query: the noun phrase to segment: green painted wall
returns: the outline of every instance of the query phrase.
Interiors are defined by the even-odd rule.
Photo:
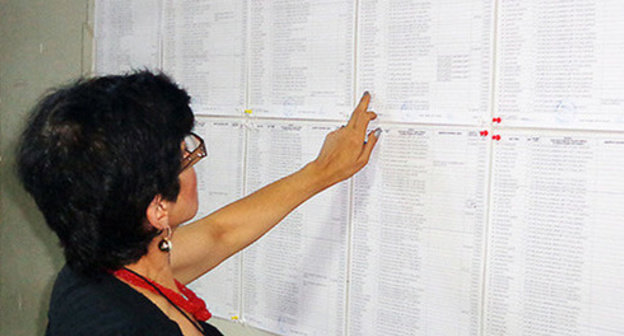
[[[83,28],[88,19],[89,5],[87,0],[0,0],[0,227],[0,335],[42,335],[45,329],[48,300],[54,276],[63,263],[63,257],[56,238],[47,227],[32,200],[21,188],[14,175],[14,146],[28,111],[45,89],[76,78],[89,69],[88,63],[91,58],[90,40]]]
[[[42,335],[45,331],[47,309],[51,290],[56,273],[64,263],[63,256],[56,237],[46,226],[42,217],[33,201],[22,189],[16,179],[14,168],[14,147],[28,111],[47,89],[73,80],[91,72],[93,38],[92,34],[93,0],[0,0],[0,335]],[[212,323],[216,325],[227,335],[251,335],[260,336],[269,334],[223,320],[211,319]]]

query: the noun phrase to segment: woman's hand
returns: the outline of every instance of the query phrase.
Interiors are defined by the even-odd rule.
[[[318,168],[318,173],[322,175],[327,187],[346,179],[350,177],[363,168],[368,162],[373,149],[378,139],[381,132],[379,128],[369,133],[366,143],[366,132],[370,121],[376,119],[376,113],[367,111],[370,100],[370,94],[366,92],[355,109],[347,125],[328,134],[318,157],[311,164]]]

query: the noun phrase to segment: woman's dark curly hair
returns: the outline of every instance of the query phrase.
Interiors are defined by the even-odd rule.
[[[161,194],[165,200],[175,201],[179,192],[179,173],[181,162],[181,142],[193,127],[194,117],[189,105],[190,97],[165,75],[143,71],[121,76],[110,76],[80,80],[73,84],[53,91],[45,96],[33,110],[18,147],[18,174],[26,190],[32,195],[50,227],[59,237],[68,265],[74,270],[83,274],[92,275],[134,262],[147,253],[147,246],[160,232],[146,222],[146,209],[156,195]]]

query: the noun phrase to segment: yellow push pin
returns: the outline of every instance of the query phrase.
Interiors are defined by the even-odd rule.
[[[252,110],[250,109],[245,109],[244,112],[245,113],[249,115],[253,114],[252,113]]]

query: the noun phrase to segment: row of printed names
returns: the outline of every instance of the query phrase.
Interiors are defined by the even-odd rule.
[[[310,1],[293,0],[274,2],[238,0],[196,1],[144,0],[133,2],[110,0],[96,5],[95,68],[100,75],[145,67],[163,70],[185,86],[193,97],[193,107],[210,115],[240,116],[244,113],[268,117],[340,120],[344,118],[364,90],[374,93],[373,107],[387,121],[481,126],[500,117],[502,125],[561,129],[624,130],[624,86],[621,81],[624,63],[619,56],[624,50],[624,37],[611,32],[624,29],[624,22],[616,16],[624,7],[616,1],[544,4],[536,0],[520,4],[479,0],[432,2],[418,6],[404,2],[381,2],[370,0]],[[560,12],[572,14],[574,21],[554,20]]]
[[[477,334],[481,321],[487,321],[484,327],[492,332],[535,318],[545,318],[547,311],[534,307],[541,294],[524,285],[528,272],[548,288],[561,287],[561,292],[551,291],[549,299],[573,308],[583,302],[583,308],[574,317],[581,333],[592,332],[605,323],[619,331],[613,312],[624,313],[624,305],[610,299],[609,289],[618,294],[617,285],[604,265],[617,265],[624,253],[614,237],[624,238],[624,231],[616,227],[622,212],[617,205],[624,201],[624,176],[618,172],[624,158],[624,134],[612,133],[495,129],[499,141],[468,127],[413,125],[380,123],[383,133],[368,166],[349,181],[336,185],[305,203],[262,239],[192,284],[207,301],[216,316],[240,319],[252,326],[280,334],[317,333],[332,335],[379,333],[397,327],[377,322],[389,313],[404,317],[407,328],[423,328],[441,333]],[[197,117],[196,132],[205,138],[210,156],[197,166],[200,207],[199,218],[304,166],[317,155],[325,135],[341,125],[335,122]],[[576,300],[559,296],[574,289]],[[572,272],[576,275],[573,282],[560,281]],[[549,264],[548,276],[539,273],[543,264]],[[519,312],[512,302],[526,302]]]

